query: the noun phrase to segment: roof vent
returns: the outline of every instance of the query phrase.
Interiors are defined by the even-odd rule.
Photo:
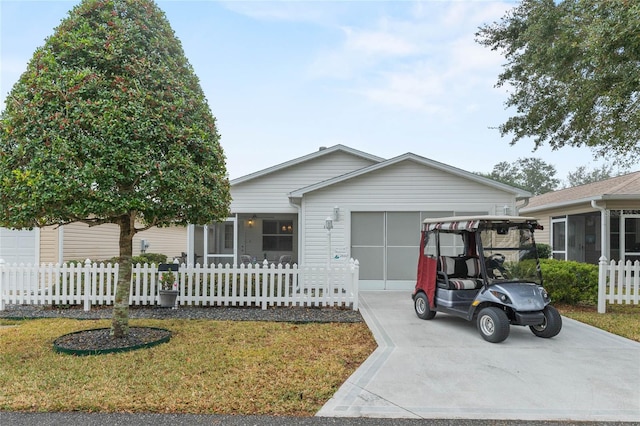
[[[327,149],[327,147],[325,146],[320,146],[319,149],[319,151],[322,151]]]

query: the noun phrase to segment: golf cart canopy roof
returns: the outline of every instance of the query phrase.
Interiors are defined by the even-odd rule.
[[[486,215],[484,216],[462,216],[435,218],[428,218],[423,221],[423,228],[425,231],[440,230],[466,230],[470,231],[479,229],[492,228],[501,225],[512,225],[527,224],[531,225],[535,228],[539,228],[536,218],[520,216],[508,216]]]

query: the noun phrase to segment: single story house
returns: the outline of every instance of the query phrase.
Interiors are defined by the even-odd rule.
[[[359,260],[361,287],[371,289],[411,289],[415,284],[421,222],[428,217],[486,214],[517,214],[519,206],[527,202],[530,193],[412,153],[386,159],[342,145],[334,145],[231,181],[231,216],[224,222],[205,226],[191,225],[186,228],[151,229],[135,236],[134,251],[139,252],[144,240],[149,243],[148,251],[165,253],[171,258],[180,256],[190,264],[280,262],[322,266],[352,258]],[[45,262],[86,258],[105,259],[118,254],[116,226],[106,225],[90,228],[79,223],[62,227],[28,231],[4,231],[9,232],[29,232],[34,241],[30,246],[36,261]]]
[[[189,227],[189,261],[206,263],[263,262],[278,263],[281,258],[303,265],[324,265],[353,258],[359,260],[361,286],[370,289],[411,289],[415,284],[421,222],[428,217],[483,214],[516,214],[518,205],[530,197],[530,193],[409,152],[388,160],[341,145],[335,145],[231,181],[231,216],[225,223]]]
[[[545,229],[536,233],[536,242],[549,244],[552,248],[553,258],[597,264],[603,254],[607,260],[640,260],[640,172],[634,172],[602,181],[547,193],[531,198],[526,206],[520,208],[520,214],[537,217]]]

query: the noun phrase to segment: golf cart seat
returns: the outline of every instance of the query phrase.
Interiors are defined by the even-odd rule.
[[[438,259],[438,272],[437,287],[450,290],[470,290],[482,287],[482,279],[479,278],[480,274],[480,265],[478,257],[466,256],[457,257],[441,256]]]

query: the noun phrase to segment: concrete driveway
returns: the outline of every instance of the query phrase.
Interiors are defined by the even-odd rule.
[[[553,339],[542,339],[535,336],[525,327],[513,326],[509,337],[504,343],[492,344],[484,341],[477,332],[475,324],[440,313],[431,321],[419,320],[414,312],[410,292],[370,291],[360,293],[360,310],[380,346],[347,381],[316,416],[345,417],[539,420],[608,421],[640,421],[640,344],[563,317],[563,331]]]

